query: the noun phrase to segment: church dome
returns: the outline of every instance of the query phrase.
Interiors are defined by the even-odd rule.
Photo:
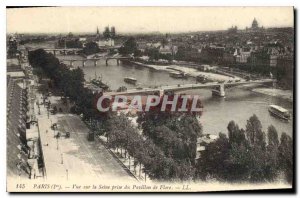
[[[258,23],[256,19],[254,18],[253,22],[252,23],[252,28],[258,28]]]

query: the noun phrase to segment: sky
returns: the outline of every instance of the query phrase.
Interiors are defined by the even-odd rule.
[[[256,18],[260,26],[269,27],[293,27],[294,21],[294,16],[293,7],[53,7],[49,8],[22,8],[6,9],[7,13],[7,33],[66,33],[71,32],[75,33],[88,32],[96,32],[97,25],[101,33],[106,25],[115,26],[117,32],[124,33],[135,33],[160,32],[164,33],[198,31],[204,31],[225,30],[234,25],[241,29],[251,26],[253,19]]]

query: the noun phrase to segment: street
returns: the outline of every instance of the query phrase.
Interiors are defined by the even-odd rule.
[[[94,141],[87,141],[87,135],[89,130],[85,124],[82,121],[79,116],[71,114],[57,114],[48,116],[46,110],[43,106],[40,106],[41,115],[38,116],[40,138],[41,140],[41,146],[44,158],[45,172],[47,179],[62,179],[66,181],[78,180],[78,178],[84,179],[95,180],[99,179],[102,181],[115,179],[135,182],[137,180],[126,172],[126,171],[122,166],[104,146],[99,141],[97,137]],[[58,97],[52,97],[49,98],[54,104],[58,101]],[[58,128],[53,130],[50,126],[57,122]],[[66,131],[70,133],[70,137],[66,139],[65,135]],[[54,137],[58,132],[62,135],[58,138]]]
[[[70,132],[70,138],[68,139],[61,137],[62,152],[68,156],[72,156],[71,160],[66,160],[68,165],[74,167],[78,166],[72,158],[76,158],[81,161],[84,165],[81,169],[87,169],[88,166],[94,173],[98,178],[106,178],[110,179],[114,178],[123,179],[130,179],[134,180],[135,179],[127,174],[127,173],[116,160],[98,140],[96,137],[94,141],[87,141],[87,134],[89,130],[86,126],[80,119],[78,116],[68,114],[63,116],[59,118],[58,123],[58,130],[64,132]],[[81,170],[79,166],[77,170]]]

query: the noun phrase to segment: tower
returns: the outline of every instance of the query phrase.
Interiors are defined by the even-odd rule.
[[[113,26],[112,25],[110,35],[112,39],[115,38],[116,32],[115,31],[115,27]]]
[[[100,36],[98,27],[97,25],[96,37],[99,38]]]
[[[255,17],[252,23],[252,29],[257,29],[258,27],[258,23],[256,19]]]
[[[110,38],[110,33],[109,26],[105,27],[105,29],[103,33],[103,35],[105,38],[106,39]]]

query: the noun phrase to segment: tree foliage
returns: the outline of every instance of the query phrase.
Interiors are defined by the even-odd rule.
[[[63,47],[70,48],[82,48],[83,45],[82,42],[80,42],[79,38],[75,38],[77,39],[59,39],[58,42],[58,47],[60,47],[65,48]]]
[[[68,97],[75,102],[75,106],[71,110],[78,114],[83,114],[85,119],[95,118],[99,117],[99,114],[94,106],[94,100],[97,96],[91,92],[92,91],[83,86],[84,79],[84,75],[83,71],[79,68],[71,70],[64,64],[59,62],[59,61],[53,54],[47,53],[42,49],[38,49],[29,53],[29,62],[35,70],[39,71],[36,75],[43,75],[42,77],[47,76],[52,81],[56,88],[60,90],[64,97]]]
[[[281,172],[284,174],[287,182],[292,183],[293,175],[293,157],[292,138],[283,132],[279,142],[278,137],[278,133],[274,126],[269,126],[267,133],[267,142],[265,133],[262,129],[262,126],[257,116],[253,115],[248,119],[246,126],[246,130],[242,129],[233,121],[229,122],[227,129],[228,129],[228,139],[225,134],[220,134],[217,140],[207,145],[205,151],[202,152],[197,164],[196,176],[200,179],[214,178],[221,181],[232,182],[243,182],[247,181],[252,182],[260,182],[273,181],[279,178]]]
[[[138,49],[137,43],[134,37],[129,37],[128,40],[126,40],[122,47],[119,49],[119,53],[123,55],[129,55],[133,54],[135,55],[140,54],[140,51]]]
[[[106,133],[108,140],[108,146],[111,148],[121,148],[127,151],[129,155],[134,157],[137,161],[144,165],[145,170],[152,179],[161,180],[184,180],[191,179],[194,174],[194,169],[190,162],[187,160],[178,161],[172,157],[171,153],[164,153],[165,148],[160,147],[153,140],[148,138],[144,138],[139,132],[137,128],[133,127],[131,123],[124,114],[118,115],[112,114],[108,121]],[[166,132],[164,128],[158,129],[156,130],[160,131],[162,136],[160,137],[164,140],[165,136],[161,132]],[[167,145],[171,145],[172,141],[169,141]]]
[[[293,179],[293,142],[292,138],[285,133],[282,133],[280,140],[280,144],[278,148],[278,157],[280,169],[284,171],[286,180],[290,183],[292,183]]]
[[[90,42],[86,43],[83,49],[83,53],[86,55],[89,55],[94,54],[100,52],[100,50],[97,44],[98,43],[93,42]]]

